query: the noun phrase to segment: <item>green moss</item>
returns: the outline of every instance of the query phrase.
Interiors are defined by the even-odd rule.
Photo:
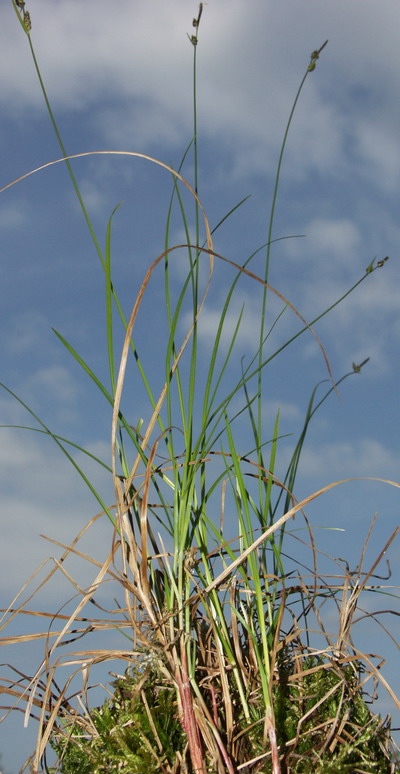
[[[286,749],[283,768],[301,774],[342,774],[359,770],[366,773],[389,774],[392,770],[390,757],[387,751],[387,741],[390,730],[389,723],[384,723],[372,713],[360,688],[360,663],[344,665],[315,656],[309,656],[302,660],[301,670],[306,673],[293,680],[296,675],[293,663],[282,661],[279,667],[279,679],[274,690],[274,697],[278,742]]]
[[[319,656],[308,656],[301,661],[301,674],[296,673],[294,660],[282,653],[273,691],[277,736],[281,751],[282,774],[391,774],[394,770],[388,750],[389,725],[373,715],[359,686],[361,665],[357,663],[343,665]],[[91,725],[85,722],[83,717],[63,726],[55,735],[52,744],[59,757],[59,766],[52,771],[64,774],[109,774],[117,771],[126,774],[158,774],[163,770],[174,770],[178,753],[184,754],[186,739],[179,721],[174,688],[162,682],[156,674],[150,674],[143,684],[143,674],[139,672],[114,682],[114,696],[99,708],[90,712]],[[241,748],[235,747],[238,755],[237,765],[265,752],[262,742],[263,726],[263,712],[259,702],[254,702],[252,724],[247,734],[241,735]],[[243,731],[246,722],[237,714],[235,733]],[[271,774],[271,763],[267,758],[264,767],[257,770],[263,774]],[[209,774],[216,774],[212,765]],[[249,774],[244,767],[241,774]]]
[[[171,763],[175,760],[177,750],[184,747],[185,741],[177,713],[175,690],[171,688],[160,685],[155,677],[148,678],[142,688],[138,690],[139,674],[115,681],[113,698],[105,702],[100,708],[92,710],[90,714],[92,729],[84,731],[82,719],[59,729],[53,737],[52,745],[59,757],[58,767],[54,770],[67,774],[108,774],[117,771],[126,774],[160,774],[160,763]],[[146,702],[151,714],[151,722],[146,709]]]

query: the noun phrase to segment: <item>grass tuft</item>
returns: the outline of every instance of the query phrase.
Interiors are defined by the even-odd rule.
[[[307,504],[351,480],[333,482],[297,502],[294,492],[301,454],[313,416],[346,379],[361,372],[368,359],[335,382],[325,350],[312,327],[387,262],[375,258],[344,295],[310,322],[268,280],[274,234],[275,214],[289,130],[302,91],[327,42],[311,54],[290,112],[278,160],[266,244],[238,263],[214,250],[214,234],[243,204],[245,197],[212,228],[200,198],[198,173],[197,68],[202,2],[193,23],[193,135],[178,169],[139,152],[102,151],[68,154],[63,144],[33,49],[25,4],[11,0],[29,41],[43,95],[62,155],[3,187],[2,192],[28,175],[65,163],[104,274],[107,382],[101,380],[71,342],[55,330],[58,339],[112,408],[110,460],[97,462],[109,471],[113,502],[107,506],[72,455],[77,445],[63,438],[6,387],[39,426],[28,429],[48,435],[74,466],[102,508],[53,564],[40,588],[61,571],[74,587],[74,602],[51,615],[51,625],[34,635],[11,635],[2,639],[9,644],[41,638],[45,644],[43,660],[33,677],[13,670],[0,689],[14,701],[6,710],[22,708],[38,721],[37,747],[29,764],[31,772],[102,774],[109,772],[181,774],[281,774],[394,773],[397,758],[389,720],[374,715],[366,689],[379,680],[399,708],[400,703],[380,673],[380,661],[355,647],[351,632],[366,598],[389,592],[378,582],[377,569],[398,531],[389,537],[369,569],[364,570],[368,534],[357,574],[337,562],[334,576],[320,571],[320,554],[305,511]],[[145,274],[129,314],[124,313],[114,282],[111,239],[117,205],[107,221],[104,254],[90,220],[70,162],[92,155],[124,156],[132,162],[156,165],[171,181],[164,242]],[[311,393],[304,422],[282,481],[276,473],[281,446],[280,411],[272,420],[273,431],[265,432],[264,397],[269,364],[303,335],[312,335],[319,345],[327,377]],[[156,344],[136,334],[143,309],[161,273],[164,283],[164,353],[155,379],[141,354]],[[230,329],[228,323],[236,293],[245,280],[251,283],[260,318],[254,349],[246,363],[240,361],[237,344],[243,308]],[[208,355],[200,348],[199,331],[218,263],[231,272]],[[83,553],[79,540],[105,515],[110,521],[110,548],[105,562]],[[99,706],[92,701],[92,673],[99,664],[116,665],[121,673],[103,692]],[[300,321],[300,329],[274,350],[269,336],[285,312]],[[2,626],[25,616],[35,592],[24,588],[4,613]],[[71,556],[94,566],[92,585],[82,590],[66,567]],[[147,398],[147,418],[132,417],[125,395],[133,388]],[[173,245],[172,224],[179,216],[186,243]],[[89,647],[97,633],[112,635],[113,646]],[[262,250],[266,258],[261,275],[252,270],[252,259]],[[295,517],[304,521],[306,539],[300,540],[291,528]],[[194,180],[190,184],[182,172],[192,153]],[[270,296],[280,300],[281,310],[271,323]],[[29,609],[29,615],[48,622],[49,613]],[[185,274],[174,269],[183,253],[186,257]],[[116,595],[113,607],[105,601],[110,586]],[[243,423],[252,448],[243,448]],[[118,360],[116,342],[123,333],[123,348]],[[375,479],[398,488],[398,482]],[[57,762],[50,762],[51,750],[56,751]]]

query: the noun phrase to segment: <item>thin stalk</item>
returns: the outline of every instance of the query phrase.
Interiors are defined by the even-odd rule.
[[[285,130],[279,156],[275,180],[268,228],[267,247],[265,266],[264,279],[266,283],[268,282],[271,250],[271,244],[276,206],[281,173],[282,164],[289,132],[300,95],[310,70],[310,65],[309,65],[302,79],[293,103]],[[261,438],[262,430],[262,398],[263,390],[262,385],[263,365],[263,351],[267,296],[267,287],[264,287],[262,299],[259,344],[257,386],[258,401],[257,404],[257,423],[258,437]],[[259,484],[260,506],[260,510],[263,510],[263,488],[261,478]],[[259,464],[262,465],[261,454],[259,457]],[[268,509],[269,503],[268,501],[264,504]]]
[[[103,255],[100,245],[93,227],[77,182],[66,150],[48,97],[29,31],[25,30],[27,35],[30,49],[36,72],[48,112],[62,155],[65,160],[66,167],[79,203],[92,240],[100,262],[104,270],[106,269],[106,261]],[[149,398],[154,409],[156,403],[151,390],[138,353],[133,341],[131,341],[131,347],[136,359],[138,368]],[[112,294],[121,320],[126,330],[127,324],[117,294],[113,286],[111,286]],[[15,0],[12,0],[14,8],[21,23],[21,19],[15,4]],[[162,431],[164,429],[161,422],[161,416],[158,420]]]

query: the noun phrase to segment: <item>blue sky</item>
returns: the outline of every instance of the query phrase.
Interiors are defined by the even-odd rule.
[[[399,416],[398,412],[400,309],[399,280],[400,109],[398,95],[400,5],[395,1],[354,0],[323,4],[318,0],[250,0],[210,0],[204,7],[198,46],[199,193],[212,227],[244,196],[251,197],[215,235],[215,250],[240,264],[266,240],[275,170],[288,115],[311,52],[329,40],[315,71],[308,76],[288,137],[273,236],[307,235],[278,243],[272,250],[270,281],[309,321],[362,277],[374,256],[391,258],[316,328],[337,379],[367,357],[371,359],[361,373],[343,382],[340,399],[333,395],[314,420],[303,456],[297,492],[299,499],[333,480],[355,476],[376,476],[400,481]],[[110,410],[54,336],[52,327],[61,332],[105,379],[106,369],[103,275],[64,167],[58,164],[1,193],[0,218],[2,276],[0,314],[1,379],[55,431],[109,461]],[[192,136],[192,22],[199,4],[182,0],[112,3],[107,0],[39,0],[31,7],[32,39],[47,89],[67,151],[119,150],[143,152],[177,167]],[[0,432],[1,608],[7,603],[42,560],[55,551],[39,534],[69,541],[96,511],[96,502],[50,440],[36,434],[3,428]],[[102,246],[111,210],[122,201],[113,225],[113,276],[127,314],[150,262],[162,251],[171,182],[167,173],[137,158],[91,156],[74,162],[74,170]],[[28,45],[9,1],[0,12],[0,108],[1,186],[60,155],[36,77]],[[381,484],[356,482],[334,491],[308,509],[315,527],[336,525],[346,533],[321,532],[321,548],[356,565],[373,513],[380,514],[366,558],[372,562],[399,523],[399,491]],[[265,418],[267,435],[281,406],[281,432],[298,435],[312,388],[328,376],[320,350],[310,335],[304,336],[272,364],[266,379]],[[163,338],[161,273],[155,275],[139,326],[149,370],[156,382]],[[34,723],[22,732],[20,717],[0,728],[0,746],[5,771],[16,771],[33,745]],[[232,325],[244,301],[245,313],[238,341],[238,359],[254,351],[258,312],[253,284],[244,280],[232,305]],[[206,356],[230,270],[219,264],[200,328],[200,344]],[[32,424],[26,412],[5,391],[0,394],[0,424]],[[389,676],[399,652],[377,629],[364,631],[373,650],[392,660]],[[299,324],[287,311],[270,342],[277,347]],[[61,581],[41,596],[43,605],[61,604],[71,589]],[[105,522],[91,539],[90,548],[104,558],[111,532]],[[109,479],[93,466],[86,469],[108,502],[113,496]],[[399,548],[397,542],[390,548],[391,585],[399,584]],[[132,424],[146,411],[140,393],[131,394]],[[20,657],[29,672],[39,662],[39,648]],[[172,235],[177,243],[185,240],[177,219]],[[396,619],[384,619],[395,637],[400,632]],[[190,156],[183,173],[191,182],[193,165]],[[382,694],[381,711],[392,711],[392,704]],[[17,650],[0,659],[19,663]],[[282,445],[282,472],[290,442]],[[177,283],[182,270],[176,260]]]

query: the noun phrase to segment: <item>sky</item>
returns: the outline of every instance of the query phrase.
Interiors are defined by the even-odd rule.
[[[370,262],[390,256],[383,266],[370,274],[342,304],[315,326],[336,380],[370,357],[361,372],[346,380],[315,415],[302,457],[296,494],[299,499],[341,478],[374,476],[400,482],[399,410],[400,265],[399,260],[400,132],[398,2],[294,0],[210,0],[203,7],[197,51],[199,194],[213,228],[243,197],[251,196],[215,233],[215,251],[241,264],[266,241],[277,162],[289,114],[312,52],[328,40],[314,72],[309,73],[294,114],[284,155],[272,237],[294,237],[276,242],[271,251],[270,282],[309,322],[363,277]],[[103,273],[64,166],[58,163],[0,192],[0,346],[1,380],[54,431],[109,462],[111,410],[53,333],[57,329],[106,381],[107,371]],[[107,0],[38,0],[26,4],[32,19],[31,37],[47,92],[68,154],[103,150],[141,152],[177,168],[193,135],[192,22],[199,5],[191,0],[126,0],[118,5]],[[32,432],[2,426],[0,433],[1,608],[5,608],[37,566],[59,550],[40,535],[69,542],[98,509],[95,499],[51,439]],[[161,253],[172,179],[164,169],[136,157],[91,155],[75,161],[73,169],[102,247],[112,209],[122,202],[113,219],[112,242],[113,277],[127,315],[150,262]],[[0,9],[0,188],[61,155],[44,103],[28,44],[9,0]],[[373,514],[378,519],[365,557],[370,566],[399,524],[400,490],[380,483],[357,481],[337,488],[307,509],[323,550],[356,566]],[[271,433],[277,409],[281,408],[281,432],[297,439],[313,387],[329,377],[320,349],[308,332],[270,364],[265,387],[265,433]],[[162,272],[154,273],[136,334],[145,342],[143,357],[152,378],[160,385],[164,322],[162,314]],[[232,329],[244,302],[245,310],[237,341],[237,362],[255,352],[259,309],[254,283],[244,278],[233,300],[228,322]],[[34,745],[35,724],[23,731],[19,713],[0,727],[0,750],[4,774],[15,774]],[[199,326],[200,346],[206,359],[232,269],[217,262],[213,283]],[[35,425],[27,410],[3,388],[0,397],[0,425]],[[399,650],[380,629],[363,625],[362,635],[388,662],[386,675],[392,676]],[[40,660],[40,645],[27,649],[5,648],[1,660],[32,672]],[[77,451],[76,458],[108,503],[113,496],[109,477]],[[300,327],[295,315],[287,310],[269,339],[272,352]],[[87,547],[104,560],[112,534],[105,518],[88,537]],[[41,592],[40,603],[51,610],[73,593],[62,578]],[[126,400],[134,425],[147,410],[140,390],[134,385]],[[395,540],[388,552],[392,587],[399,585],[399,544]],[[379,707],[399,719],[388,696],[382,692]],[[398,619],[387,615],[384,622],[395,638],[400,634]],[[291,440],[283,442],[277,470],[283,472]],[[193,183],[193,156],[189,152],[182,174]],[[176,244],[186,240],[177,218],[171,233]],[[183,276],[182,259],[177,255],[174,290]],[[399,610],[398,599],[369,604]],[[194,234],[194,209],[187,196],[190,228]],[[82,584],[89,582],[88,571],[75,567]],[[263,251],[251,270],[262,273]],[[271,295],[271,321],[280,308]]]

